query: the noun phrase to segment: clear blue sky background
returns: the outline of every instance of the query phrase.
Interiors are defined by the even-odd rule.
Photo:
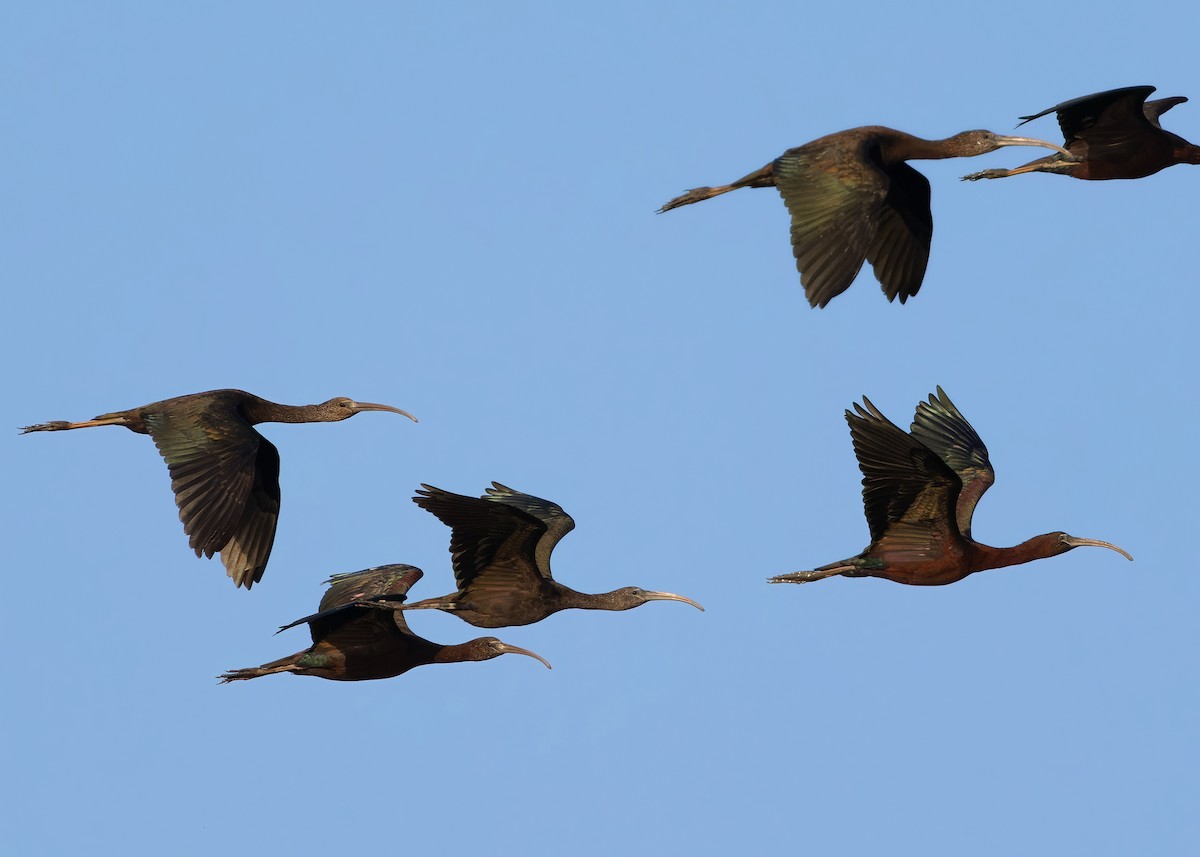
[[[1197,770],[1196,537],[1197,169],[1179,166],[1139,182],[1090,183],[1039,175],[968,185],[959,175],[1040,157],[1038,149],[916,165],[933,182],[934,242],[924,289],[906,306],[887,304],[869,272],[824,312],[807,308],[789,252],[787,214],[774,191],[745,191],[658,217],[653,210],[687,187],[731,181],[816,136],[870,123],[937,138],[974,127],[1009,132],[1019,116],[1089,92],[1139,83],[1194,98],[1165,117],[1168,128],[1200,140],[1195,4],[1177,3],[1148,31],[1107,11],[1044,4],[608,4],[10,3],[0,12],[2,107],[6,509],[4,840],[15,854],[319,854],[353,847],[418,854],[1185,855],[1199,842]],[[303,628],[272,637],[275,627],[312,611],[328,574],[401,561],[426,570],[414,597],[451,591],[447,528],[408,500],[420,481],[475,494],[494,479],[561,503],[579,523],[554,556],[557,577],[586,592],[633,584],[687,594],[709,609],[655,603],[619,615],[578,611],[498,634],[551,660],[552,672],[525,658],[420,669],[392,681],[344,684],[288,675],[218,687],[215,675],[304,648]],[[853,556],[869,539],[843,409],[865,393],[899,424],[941,383],[988,444],[998,481],[975,515],[975,537],[1002,546],[1054,529],[1120,543],[1137,561],[1090,549],[931,590],[842,578],[802,587],[767,586],[765,577]],[[18,437],[18,425],[72,419],[220,386],[300,405],[342,395],[409,408],[422,423],[371,413],[337,425],[264,425],[282,455],[283,512],[262,586],[236,592],[218,564],[189,554],[163,464],[149,439],[116,429]],[[450,615],[421,613],[411,625],[439,643],[480,635]],[[1053,117],[1024,129],[1060,141]]]

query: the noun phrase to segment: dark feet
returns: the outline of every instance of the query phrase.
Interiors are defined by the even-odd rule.
[[[689,204],[701,201],[710,198],[714,195],[712,187],[700,187],[689,190],[684,194],[673,199],[664,204],[656,213],[662,213]]]
[[[990,179],[1007,177],[1011,173],[1007,170],[999,169],[990,169],[966,175],[960,178],[964,181],[976,181],[982,179]]]
[[[53,421],[45,423],[22,427],[19,430],[22,434],[39,431],[53,431],[69,429],[72,424],[68,421]]]

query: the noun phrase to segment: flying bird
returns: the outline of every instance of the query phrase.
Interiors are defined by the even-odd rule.
[[[1060,531],[1039,535],[1011,548],[996,548],[974,541],[970,532],[973,513],[978,500],[994,481],[994,472],[984,443],[941,388],[919,405],[909,434],[888,420],[866,397],[845,414],[863,478],[863,497],[872,543],[860,555],[813,569],[769,578],[772,583],[805,583],[836,575],[851,577],[876,577],[911,585],[942,585],[956,582],[977,571],[1004,567],[1058,555],[1083,545],[1109,548],[1132,560],[1130,554],[1108,542],[1071,536]]]
[[[681,601],[703,610],[694,600],[670,593],[650,591],[631,586],[600,594],[580,593],[553,580],[549,558],[558,541],[575,527],[575,521],[557,504],[513,490],[495,482],[482,498],[459,495],[424,484],[413,501],[452,529],[450,550],[458,590],[448,595],[404,605],[403,609],[439,609],[453,614],[476,627],[505,627],[535,623],[562,609],[627,610],[655,600]]]
[[[275,446],[252,427],[263,422],[305,423],[341,421],[363,411],[390,411],[417,421],[410,413],[388,405],[359,402],[341,396],[316,405],[294,406],[274,403],[240,390],[224,389],[180,396],[123,411],[104,414],[83,422],[55,421],[21,428],[21,433],[60,431],[110,425],[123,426],[136,433],[149,434],[167,463],[183,527],[197,556],[219,554],[227,572],[237,586],[249,589],[262,578],[274,540],[280,507],[279,455]]]
[[[1151,86],[1135,86],[1111,90],[1070,100],[1030,116],[1021,117],[1021,124],[1055,112],[1071,158],[1055,155],[1042,158],[1013,169],[991,169],[964,176],[964,180],[995,179],[1031,172],[1056,173],[1086,180],[1132,179],[1149,176],[1175,164],[1200,164],[1200,147],[1162,128],[1160,122],[1161,115],[1176,105],[1187,101],[1186,97],[1178,96],[1150,101],[1145,100],[1156,90]]]
[[[219,676],[223,683],[286,672],[341,681],[373,680],[395,677],[424,664],[488,660],[507,653],[522,654],[539,660],[549,669],[550,664],[534,652],[504,643],[493,637],[480,638],[456,645],[439,645],[414,634],[408,627],[402,613],[392,608],[404,600],[410,587],[422,577],[421,569],[408,565],[392,564],[351,573],[334,575],[326,583],[331,584],[320,602],[319,612],[285,625],[280,631],[305,623],[309,625],[313,645],[305,650],[257,667],[232,670]]]
[[[851,285],[865,261],[870,262],[889,302],[899,297],[901,304],[919,291],[927,265],[933,228],[929,181],[905,161],[977,156],[1013,145],[1048,147],[1069,156],[1068,152],[1055,144],[1030,138],[999,135],[984,130],[966,131],[943,140],[927,140],[881,126],[867,126],[835,133],[787,151],[773,162],[726,186],[695,188],[661,206],[660,213],[744,187],[776,187],[791,215],[791,244],[809,305],[822,308]]]

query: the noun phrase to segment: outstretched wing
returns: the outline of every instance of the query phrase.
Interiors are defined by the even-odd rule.
[[[279,484],[280,459],[276,447],[265,438],[260,437],[254,473],[254,481],[244,506],[243,514],[233,535],[220,551],[221,560],[236,585],[251,588],[253,584],[260,581],[271,553],[279,516],[281,495]]]
[[[419,568],[405,564],[390,564],[360,571],[333,575],[325,582],[330,584],[319,605],[321,612],[356,602],[380,600],[403,602],[410,588],[424,575]]]
[[[877,230],[867,250],[867,260],[871,263],[876,277],[889,301],[899,298],[901,304],[919,291],[928,263],[933,228],[930,184],[922,174],[902,161],[886,169],[889,181],[888,191],[879,214]]]
[[[995,476],[986,447],[976,432],[954,405],[939,385],[936,394],[930,394],[929,399],[918,404],[911,430],[912,436],[937,454],[957,475],[962,483],[956,505],[956,520],[960,533],[970,539],[973,513],[979,499],[994,482]]]
[[[493,481],[492,487],[487,489],[483,499],[515,507],[536,517],[546,526],[546,530],[539,539],[535,551],[535,559],[540,574],[547,579],[552,579],[550,560],[551,553],[560,540],[575,527],[575,522],[558,504],[530,495],[519,492]]]
[[[424,484],[412,501],[431,513],[452,529],[450,549],[457,587],[460,592],[471,586],[509,590],[513,588],[538,584],[543,576],[536,562],[535,553],[538,542],[547,530],[546,524],[535,516],[513,505],[457,494]]]
[[[389,612],[376,608],[359,606],[366,602],[385,604],[400,604],[405,601],[409,590],[423,575],[420,569],[410,565],[392,564],[350,573],[333,575],[325,582],[331,584],[320,601],[319,611],[280,627],[282,631],[305,623],[309,623],[314,642],[328,637],[332,631],[356,616],[362,616],[369,612],[377,612],[381,618]],[[409,634],[401,611],[391,611],[396,627]]]
[[[1091,146],[1122,146],[1152,130],[1157,124],[1148,119],[1145,110],[1145,100],[1156,88],[1151,86],[1135,86],[1110,90],[1069,100],[1030,116],[1023,116],[1020,125],[1053,112],[1057,114],[1058,122],[1068,148],[1076,139],[1085,141]]]
[[[865,396],[862,407],[855,402],[854,412],[846,412],[856,456],[863,475],[863,499],[873,547],[882,547],[888,558],[895,560],[925,558],[944,549],[945,543],[958,535],[953,513],[955,499],[962,483],[951,469],[931,450],[888,420]]]
[[[280,494],[278,482],[279,462],[278,451],[222,399],[196,401],[193,407],[171,409],[143,415],[145,426],[167,464],[184,528],[197,555],[213,556],[233,540],[232,551],[221,557],[230,576],[240,585],[248,586],[260,579],[272,546],[278,515]]]
[[[1161,129],[1160,119],[1161,115],[1175,106],[1188,101],[1187,97],[1177,96],[1159,99],[1152,101],[1147,101],[1144,105],[1144,112],[1148,121],[1157,128]]]
[[[863,145],[845,145],[845,140],[822,139],[788,151],[773,162],[772,168],[777,187],[791,215],[791,241],[796,264],[810,305],[823,307],[850,286],[868,255],[888,190],[888,178],[865,154]]]

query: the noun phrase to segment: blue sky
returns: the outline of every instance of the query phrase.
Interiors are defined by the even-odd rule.
[[[231,386],[294,405],[342,395],[401,406],[422,422],[369,413],[338,425],[264,425],[282,455],[282,517],[262,586],[236,592],[218,565],[188,552],[163,464],[149,439],[114,429],[9,438],[6,734],[5,839],[19,854],[326,853],[347,843],[433,854],[1185,854],[1197,840],[1196,569],[1184,545],[1195,529],[1196,356],[1195,211],[1200,171],[1182,165],[1141,181],[1087,183],[1041,174],[969,185],[959,175],[1040,157],[1035,149],[916,165],[933,183],[934,244],[923,291],[906,305],[888,304],[868,272],[824,311],[809,310],[790,259],[786,212],[774,191],[746,190],[658,217],[653,210],[688,187],[729,182],[816,136],[871,123],[934,138],[977,127],[1007,133],[1020,117],[1081,94],[1140,83],[1194,99],[1164,117],[1169,130],[1200,140],[1195,7],[1178,3],[1147,38],[1106,13],[1023,3],[995,6],[613,3],[573,10],[558,4],[10,4],[1,13],[5,304],[6,424],[82,418],[179,394]],[[494,479],[560,503],[579,524],[554,554],[558,579],[586,592],[632,584],[689,595],[708,612],[662,602],[617,615],[576,611],[497,635],[547,657],[552,673],[525,658],[419,669],[392,681],[345,684],[287,675],[218,687],[215,675],[304,648],[303,628],[272,637],[276,627],[313,611],[327,575],[397,561],[425,569],[414,598],[451,591],[447,528],[409,501],[419,482],[476,494]],[[1054,529],[1121,544],[1137,561],[1090,549],[932,589],[840,578],[801,587],[767,586],[765,577],[853,556],[869,541],[843,409],[865,393],[898,424],[940,383],[988,444],[998,480],[975,514],[975,537],[1002,546]],[[449,644],[481,633],[432,610],[411,618],[417,633]],[[1059,142],[1051,117],[1022,130]]]

